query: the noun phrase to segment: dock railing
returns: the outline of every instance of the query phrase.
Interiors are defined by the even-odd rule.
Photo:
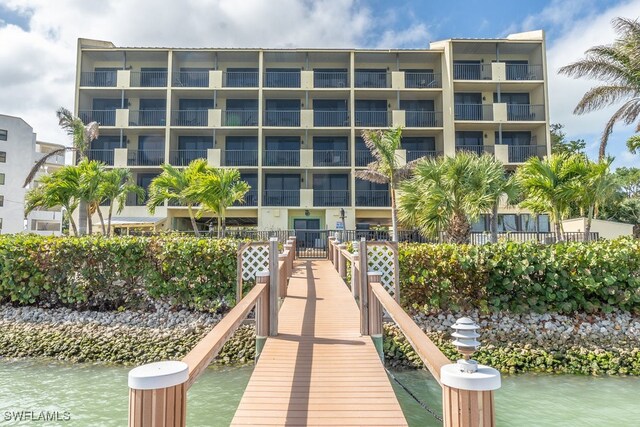
[[[208,334],[204,336],[188,354],[180,361],[163,361],[145,365],[135,368],[129,372],[129,427],[184,427],[186,423],[187,405],[187,392],[204,371],[255,306],[256,344],[256,357],[258,358],[268,336],[278,335],[278,319],[279,299],[285,297],[288,280],[292,274],[295,255],[295,236],[285,243],[283,253],[279,255],[277,238],[271,238],[268,243],[269,251],[269,265],[278,267],[269,269],[265,268],[255,273],[255,285],[244,297],[240,297],[238,302]],[[238,276],[241,284],[241,272]]]

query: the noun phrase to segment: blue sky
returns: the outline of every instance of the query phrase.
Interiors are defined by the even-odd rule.
[[[191,0],[159,2],[155,0],[117,0],[101,1],[75,0],[0,0],[0,113],[21,116],[31,124],[42,140],[66,143],[68,138],[57,128],[54,112],[60,106],[72,108],[73,102],[77,37],[109,40],[121,46],[264,47],[426,47],[430,41],[452,38],[500,38],[514,32],[541,29],[546,31],[551,122],[563,123],[569,138],[584,138],[590,155],[595,156],[602,128],[614,110],[610,109],[578,117],[571,113],[580,96],[595,83],[570,79],[556,74],[558,67],[580,58],[591,45],[611,43],[615,35],[609,22],[616,16],[640,18],[640,0],[557,0],[499,1],[339,0]],[[634,128],[617,125],[610,139],[609,153],[616,156],[616,166],[640,165],[640,157],[626,152],[625,142]]]

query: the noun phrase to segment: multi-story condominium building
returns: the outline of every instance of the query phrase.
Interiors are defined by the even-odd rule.
[[[76,90],[76,112],[83,120],[101,123],[101,137],[92,144],[89,156],[114,166],[130,167],[139,185],[146,187],[159,172],[163,161],[182,168],[195,158],[206,158],[211,165],[238,168],[251,187],[244,204],[230,209],[229,224],[250,225],[263,229],[335,229],[342,208],[346,212],[346,228],[353,229],[358,224],[387,224],[390,220],[390,200],[387,186],[356,179],[355,172],[373,160],[361,137],[362,130],[403,126],[402,150],[397,154],[408,162],[424,157],[448,155],[464,150],[495,155],[510,171],[531,156],[545,156],[550,149],[544,36],[542,30],[511,35],[504,39],[454,39],[431,43],[429,49],[402,50],[338,49],[208,49],[117,47],[108,42],[79,39]],[[166,205],[150,217],[142,199],[130,198],[118,224],[146,224],[188,230],[187,212],[185,207]],[[500,221],[504,229],[535,230],[531,216],[506,212]],[[539,230],[548,227],[544,218]]]
[[[60,234],[62,213],[60,209],[32,211],[25,219],[24,210],[24,197],[27,189],[23,188],[24,181],[32,167],[44,154],[63,147],[62,145],[54,144],[38,141],[32,127],[20,118],[0,114],[0,233],[4,234],[24,232],[31,232],[41,234]],[[63,166],[65,162],[64,156],[53,156],[47,162],[31,185],[37,185],[37,179],[40,174],[51,172]]]

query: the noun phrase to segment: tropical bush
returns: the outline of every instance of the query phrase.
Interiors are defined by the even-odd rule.
[[[31,235],[10,235],[0,237],[0,302],[48,307],[66,307],[105,310],[124,308],[143,308],[159,300],[176,306],[205,310],[215,310],[234,300],[236,276],[236,243],[228,240],[198,239],[170,235],[150,237],[118,237],[106,238],[98,236],[70,237],[46,237]]]
[[[640,312],[640,241],[631,239],[620,239],[609,241],[547,245],[510,242],[478,246],[457,245],[401,244],[399,250],[401,294],[405,307],[418,310],[461,309],[477,308],[484,311],[551,312],[569,313],[577,310],[586,312],[609,311],[616,309]]]

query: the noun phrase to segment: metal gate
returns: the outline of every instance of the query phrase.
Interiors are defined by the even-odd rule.
[[[296,241],[296,254],[298,258],[327,258],[328,237],[331,235],[329,230],[305,229],[295,229]]]

